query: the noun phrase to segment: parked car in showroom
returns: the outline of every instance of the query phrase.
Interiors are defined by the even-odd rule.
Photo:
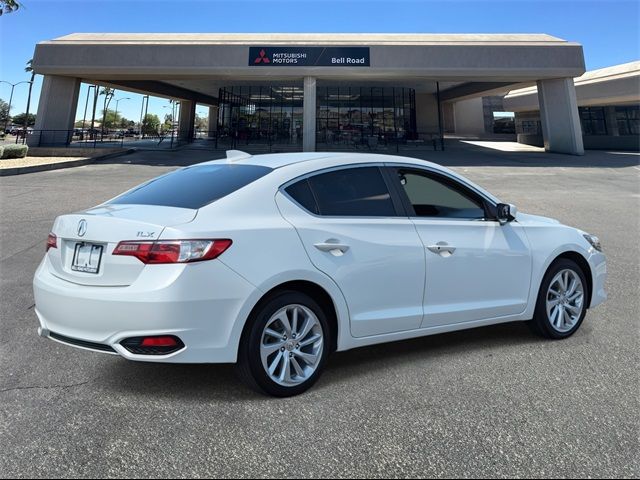
[[[524,214],[451,170],[422,160],[384,155],[345,153],[296,153],[253,156],[232,150],[226,158],[179,169],[147,182],[93,208],[57,218],[48,239],[46,255],[35,273],[34,288],[40,335],[68,345],[122,356],[129,360],[174,363],[237,363],[242,377],[252,387],[277,397],[301,394],[317,381],[330,352],[506,322],[525,321],[539,334],[550,339],[566,339],[578,330],[588,309],[605,301],[606,262],[598,238],[545,217]]]

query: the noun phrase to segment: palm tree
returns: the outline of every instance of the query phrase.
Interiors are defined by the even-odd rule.
[[[109,104],[115,94],[115,89],[107,87],[105,87],[100,91],[100,95],[105,95],[104,103],[103,118],[101,128],[103,136],[104,134],[104,129],[106,121],[106,116],[108,109]]]
[[[22,5],[15,0],[0,0],[0,16],[4,13],[11,13],[17,10]]]
[[[24,128],[25,134],[25,140],[26,138],[26,134],[28,127],[29,112],[33,85],[35,77],[35,73],[33,69],[33,59],[31,59],[26,63],[25,72],[31,73],[31,77],[29,85],[28,97],[26,109],[25,122]]]

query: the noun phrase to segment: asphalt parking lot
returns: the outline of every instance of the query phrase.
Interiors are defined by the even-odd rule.
[[[584,157],[497,151],[476,147],[424,154],[425,158],[449,165],[525,212],[547,215],[600,236],[609,260],[608,303],[590,312],[578,334],[563,342],[544,341],[532,335],[524,324],[509,324],[372,347],[334,355],[323,377],[312,391],[294,399],[271,399],[249,392],[236,380],[232,365],[181,366],[131,363],[119,358],[69,348],[38,337],[30,280],[44,253],[45,239],[55,216],[90,207],[138,183],[180,165],[212,157],[207,151],[141,152],[106,163],[70,169],[0,178],[0,315],[0,477],[241,477],[406,477],[636,477],[640,475],[640,390],[638,370],[640,363],[640,169],[637,155],[590,152]]]

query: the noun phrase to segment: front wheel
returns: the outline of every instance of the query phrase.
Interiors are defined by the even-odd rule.
[[[587,308],[587,282],[583,270],[572,260],[562,258],[558,260],[552,265],[544,276],[538,296],[534,317],[529,323],[533,330],[544,337],[552,339],[561,339],[569,337],[577,331],[585,317]]]
[[[316,382],[325,366],[328,352],[329,327],[324,312],[312,298],[300,292],[282,292],[264,303],[250,318],[242,340],[239,353],[238,366],[241,378],[253,389],[278,397],[286,397],[301,394],[307,390]]]

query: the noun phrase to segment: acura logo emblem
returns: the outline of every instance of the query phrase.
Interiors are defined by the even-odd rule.
[[[83,237],[85,234],[87,230],[87,222],[85,219],[81,219],[78,224],[77,233],[79,237]]]

